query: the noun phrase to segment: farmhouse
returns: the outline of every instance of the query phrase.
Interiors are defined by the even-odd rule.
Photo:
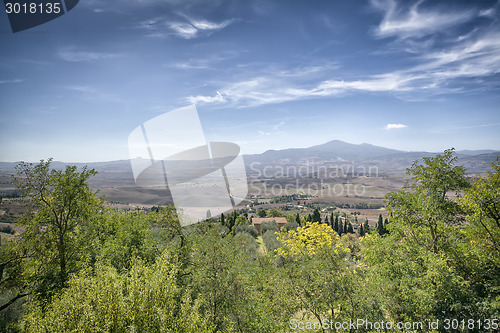
[[[279,229],[284,226],[287,222],[286,218],[284,217],[269,217],[263,218],[253,217],[252,220],[252,224],[257,230],[260,235],[260,230],[261,224],[265,222],[270,222],[275,221],[277,224]]]

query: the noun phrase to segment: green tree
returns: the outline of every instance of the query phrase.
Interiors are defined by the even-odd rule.
[[[424,157],[422,165],[415,161],[407,171],[410,178],[399,192],[392,192],[387,195],[389,211],[393,214],[391,225],[407,236],[412,238],[415,242],[426,246],[436,253],[442,248],[448,246],[452,238],[448,237],[450,226],[464,222],[461,218],[461,209],[457,201],[447,195],[452,190],[459,197],[459,191],[467,187],[468,183],[465,177],[465,168],[461,166],[453,166],[457,159],[453,155],[454,150],[450,149],[435,157]]]
[[[321,222],[321,216],[318,209],[316,209],[318,208],[314,209],[312,217],[312,222]]]
[[[241,215],[237,217],[235,221],[235,226],[240,225],[249,225],[250,223],[248,219],[243,215]]]
[[[377,224],[377,230],[379,234],[379,235],[383,235],[385,233],[384,231],[384,227],[382,214],[379,214],[379,216]]]
[[[285,215],[284,213],[274,208],[270,208],[267,212],[267,216],[270,217],[284,217]]]
[[[474,179],[471,186],[465,190],[464,196],[460,200],[461,205],[467,215],[467,219],[476,230],[477,228],[477,234],[487,239],[490,246],[497,251],[495,252],[500,254],[500,157],[498,157],[495,163],[492,164],[492,170],[487,171],[487,177],[485,178],[478,176]]]
[[[276,231],[271,230],[267,230],[262,234],[262,238],[268,253],[274,254],[277,249],[282,246],[281,242],[278,241],[276,235]]]
[[[370,233],[370,228],[368,219],[366,217],[364,224],[364,230],[365,234],[368,233]]]
[[[238,218],[238,213],[235,211],[234,211],[228,215],[226,227],[227,225],[228,229],[232,230],[235,224],[236,220],[237,216]]]
[[[26,213],[19,222],[25,230],[19,237],[17,244],[26,255],[24,259],[29,267],[30,283],[25,286],[26,293],[34,291],[41,297],[50,296],[66,284],[69,273],[76,272],[83,261],[90,245],[88,241],[90,226],[103,215],[103,199],[96,197],[96,192],[91,191],[87,183],[90,177],[98,173],[94,170],[89,170],[85,167],[79,172],[76,166],[68,166],[63,170],[50,169],[51,159],[35,164],[22,162],[16,167],[17,173],[14,182],[18,190],[30,199],[30,205]]]
[[[265,217],[266,217],[267,214],[265,210],[264,209],[260,209],[257,211],[257,215],[262,218]]]
[[[242,224],[238,224],[240,225],[235,225],[234,229],[234,233],[235,237],[238,233],[245,233],[250,235],[255,238],[258,236],[258,232],[254,226],[250,225]]]
[[[112,267],[99,264],[96,270],[85,269],[70,279],[68,287],[49,304],[44,307],[41,303],[35,302],[30,305],[22,323],[22,329],[26,332],[127,332],[131,331],[144,332],[211,332],[215,330],[207,318],[200,314],[200,302],[191,300],[190,290],[176,285],[176,276],[181,264],[175,254],[165,251],[152,266],[139,260],[135,261],[129,271],[120,273]]]
[[[162,213],[160,211],[147,214],[143,211],[119,212],[106,211],[101,219],[89,227],[89,241],[92,245],[89,250],[91,261],[106,262],[107,265],[112,266],[120,272],[130,268],[134,259],[139,258],[147,262],[153,262],[158,253],[159,247],[158,242],[166,239],[155,238],[150,231],[154,224],[155,228],[159,229],[163,227],[152,217],[156,217]],[[157,236],[165,237],[165,234]],[[167,241],[172,240],[169,236]]]
[[[359,227],[359,232],[358,230],[360,237],[364,237],[365,235],[364,229],[362,224],[360,224]]]
[[[273,232],[278,232],[279,230],[278,226],[275,220],[273,220],[271,221],[262,223],[260,229],[262,235],[267,232],[266,231],[270,230]]]
[[[218,231],[212,228],[205,234],[192,234],[191,238],[193,245],[192,257],[193,261],[190,284],[199,303],[200,314],[208,321],[208,327],[212,327],[219,332],[261,332],[275,332],[280,309],[278,305],[273,310],[268,300],[258,295],[257,289],[264,285],[259,276],[255,276],[252,270],[262,266],[262,260],[254,267],[252,263],[256,261],[255,253],[256,246],[254,238],[243,235],[220,237]]]
[[[381,237],[376,233],[370,233],[363,238],[361,255],[367,268],[367,277],[368,284],[365,289],[366,299],[375,298],[387,318],[393,321],[425,321],[429,318],[442,320],[446,318],[467,317],[471,315],[467,308],[469,303],[468,296],[469,291],[465,282],[449,264],[448,259],[444,256],[438,255],[404,237],[396,233],[392,233],[386,237]]]
[[[491,263],[491,248],[487,260],[478,253],[481,242],[478,237],[474,243],[468,234],[469,226],[463,224],[463,212],[456,199],[463,188],[468,193],[464,167],[454,165],[456,159],[453,155],[453,150],[446,150],[442,156],[424,158],[422,164],[415,162],[406,172],[411,177],[400,191],[387,194],[388,208],[391,215],[391,223],[387,225],[390,231],[389,236],[381,237],[376,233],[365,236],[363,242],[366,249],[361,252],[367,265],[373,290],[380,290],[379,299],[383,309],[393,320],[406,321],[416,321],[431,318],[439,319],[463,317],[470,318],[477,316],[496,316],[498,312],[498,295],[495,291],[493,280],[499,280],[498,270]],[[480,269],[486,262],[490,262],[489,268],[485,272]],[[451,191],[455,192],[455,196],[449,196]]]
[[[476,302],[480,302],[491,310],[496,308],[498,313],[500,308],[500,174],[499,157],[492,165],[492,170],[488,170],[486,178],[479,176],[474,178],[470,187],[464,191],[464,196],[460,199],[460,203],[466,215],[467,223],[460,230],[459,239],[453,252],[457,268],[472,287],[475,292]]]

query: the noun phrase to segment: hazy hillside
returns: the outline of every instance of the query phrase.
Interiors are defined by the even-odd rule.
[[[261,154],[255,154],[243,155],[247,169],[257,169],[269,166],[333,165],[352,163],[369,166],[378,166],[381,171],[389,173],[402,173],[416,160],[437,155],[437,152],[407,152],[373,145],[365,143],[361,144],[353,144],[337,140],[333,140],[326,143],[306,148],[292,148],[280,150],[269,150]],[[51,164],[55,168],[62,168],[68,164],[72,164],[82,167],[86,165],[99,171],[98,180],[125,180],[132,186],[133,182],[132,171],[129,160],[117,160],[119,161],[79,163],[66,163],[55,161]],[[488,150],[463,150],[456,152],[458,163],[465,166],[470,173],[480,173],[485,172],[500,153],[500,151]],[[20,162],[0,162],[0,173],[15,173],[15,166]]]
[[[305,148],[301,148],[278,150],[271,150],[267,151],[262,154],[245,155],[245,161],[247,166],[251,166],[250,171],[269,166],[273,167],[282,166],[315,166],[322,165],[335,167],[336,166],[348,163],[353,163],[357,166],[377,166],[380,172],[387,173],[404,173],[414,160],[420,160],[424,157],[430,157],[435,156],[439,153],[431,152],[408,152],[396,150],[364,143],[362,144],[352,144],[337,140],[333,140],[324,144]],[[457,152],[458,164],[464,165],[468,170],[469,173],[482,173],[489,169],[490,165],[500,153],[499,151],[485,150],[469,151]]]

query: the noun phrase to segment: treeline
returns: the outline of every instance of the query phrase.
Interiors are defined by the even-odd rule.
[[[363,202],[351,203],[353,204],[345,203],[332,202],[326,203],[310,202],[304,201],[302,205],[309,208],[313,209],[318,208],[327,208],[331,207],[335,208],[354,209],[379,209],[385,207],[384,204],[377,203]]]
[[[269,202],[272,203],[288,203],[294,201],[303,200],[311,197],[311,195],[301,194],[293,194],[289,195],[284,195],[276,197],[271,198]]]
[[[321,222],[306,222],[303,216],[289,214],[286,221],[299,217],[295,227],[278,232],[276,223],[262,224],[264,246],[241,226],[249,226],[249,218],[240,212],[229,214],[219,221],[211,220],[182,228],[171,206],[152,211],[116,212],[104,208],[102,200],[89,190],[86,181],[96,172],[85,169],[78,171],[73,166],[61,171],[50,170],[50,160],[37,165],[20,164],[17,186],[32,198],[33,209],[19,222],[26,231],[1,246],[0,299],[1,330],[12,332],[288,332],[301,323],[312,331],[382,331],[373,326],[341,327],[335,325],[364,319],[373,323],[424,323],[439,320],[440,325],[435,331],[446,332],[446,319],[465,320],[454,332],[497,332],[500,312],[500,159],[485,178],[466,179],[464,167],[454,166],[453,150],[414,164],[407,171],[410,178],[401,191],[387,194],[389,219],[365,230],[365,235],[334,232],[336,217],[345,229],[344,216],[338,215],[320,216]],[[395,331],[429,331],[428,326],[419,326]]]
[[[318,208],[324,208],[329,207],[351,209],[376,209],[383,208],[385,204],[378,203],[364,202],[350,203],[352,204],[346,203],[330,202],[328,203],[312,202],[305,200],[311,197],[310,195],[296,194],[290,195],[283,195],[278,197],[274,197],[269,199],[269,203],[290,203],[296,201],[298,205],[302,205],[309,208],[313,209]]]
[[[1,202],[3,198],[18,198],[23,197],[22,193],[20,191],[14,190],[16,191],[5,192],[0,194],[0,202]]]

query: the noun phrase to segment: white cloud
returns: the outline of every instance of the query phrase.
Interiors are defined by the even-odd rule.
[[[170,67],[174,67],[180,69],[209,69],[210,67],[207,60],[203,59],[199,59],[193,60],[195,59],[190,59],[190,60],[183,62],[176,63],[172,65],[167,65]]]
[[[162,66],[169,67],[173,67],[179,69],[214,69],[215,65],[221,62],[235,57],[241,53],[233,50],[224,50],[217,54],[212,54],[202,58],[190,58],[186,60],[172,64],[172,63],[165,64]]]
[[[401,4],[393,0],[372,0],[371,3],[375,8],[384,12],[384,18],[375,31],[376,36],[383,37],[395,36],[403,39],[411,37],[421,37],[436,32],[441,31],[446,28],[455,25],[463,23],[474,17],[474,13],[472,10],[460,12],[447,12],[435,10],[420,10],[419,7],[423,1],[419,1],[408,8],[401,8]]]
[[[239,67],[240,72],[235,74],[236,80],[225,83],[212,82],[212,91],[219,91],[221,95],[201,95],[188,97],[188,101],[204,103],[224,103],[229,107],[248,107],[314,98],[335,97],[357,92],[374,93],[387,93],[406,100],[422,100],[436,95],[484,89],[494,89],[494,86],[472,84],[472,80],[483,80],[500,72],[500,34],[497,26],[475,26],[460,37],[451,33],[447,36],[441,36],[439,48],[434,48],[433,34],[437,34],[448,24],[457,24],[469,19],[474,12],[476,16],[479,10],[468,10],[461,12],[444,13],[436,10],[420,10],[421,1],[414,5],[409,9],[400,9],[400,4],[395,1],[374,1],[373,4],[388,11],[381,24],[379,33],[385,36],[393,35],[402,38],[419,36],[429,34],[429,38],[420,43],[421,39],[399,39],[394,46],[402,46],[396,52],[406,52],[408,45],[412,46],[412,57],[407,60],[413,61],[413,65],[375,74],[344,77],[335,73],[341,67],[336,63],[326,63],[285,69],[276,65],[261,66],[258,70],[251,66]],[[420,26],[420,19],[429,27]],[[438,23],[440,17],[442,22]],[[395,24],[400,21],[400,25]]]
[[[166,17],[157,17],[140,22],[137,27],[148,31],[147,36],[163,38],[171,36],[186,39],[192,39],[210,35],[227,27],[235,21],[234,19],[226,20],[219,22],[214,22],[203,19],[196,19],[189,17],[186,15],[180,15],[184,20],[172,20]]]
[[[175,35],[181,38],[188,39],[190,39],[195,38],[198,33],[198,29],[190,24],[188,23],[183,23],[175,22],[173,23],[169,23],[168,25],[171,30],[173,30]]]
[[[190,104],[207,103],[216,103],[225,102],[225,100],[218,90],[215,96],[205,96],[201,95],[193,96],[188,97],[187,100]]]
[[[425,96],[461,91],[461,87],[454,87],[453,82],[461,79],[486,77],[500,72],[500,36],[492,35],[461,44],[445,51],[425,54],[419,58],[421,64],[413,67],[375,75],[362,76],[348,80],[344,80],[340,78],[318,78],[315,72],[309,72],[303,76],[292,77],[281,70],[272,71],[267,69],[253,76],[247,72],[239,76],[243,79],[214,88],[220,93],[214,96],[192,96],[187,99],[191,102],[212,103],[226,103],[231,106],[238,107],[244,107],[264,105],[313,98],[342,96],[354,92],[379,93],[392,93],[401,98],[408,96],[415,100],[415,94],[421,93]],[[335,74],[324,74],[330,76]]]
[[[224,102],[225,101],[222,95],[218,90],[217,93],[217,94],[220,99],[221,102]]]
[[[273,126],[274,131],[275,130],[278,130],[280,128],[284,125],[285,125],[285,121],[280,121],[279,123]]]
[[[315,83],[307,85],[298,80],[292,80],[288,77],[284,77],[281,72],[269,72],[268,70],[266,75],[247,78],[241,81],[234,82],[219,89],[221,95],[213,96],[205,96],[201,95],[189,97],[187,100],[192,103],[202,103],[225,102],[232,106],[241,107],[256,106],[268,104],[280,103],[310,98],[338,96],[354,91],[377,92],[405,92],[413,90],[412,84],[421,77],[417,75],[406,75],[399,73],[391,73],[380,75],[369,76],[356,80],[349,81],[339,80],[325,80]]]
[[[496,9],[494,8],[490,8],[488,9],[484,9],[480,11],[478,15],[481,17],[487,17],[491,18],[495,17],[496,13]]]
[[[100,60],[117,58],[123,56],[119,54],[110,53],[92,52],[80,51],[76,51],[71,48],[67,48],[69,49],[62,50],[58,53],[59,57],[66,61],[73,62],[90,62]]]
[[[234,20],[226,20],[220,23],[211,22],[206,20],[191,20],[191,23],[196,29],[201,30],[211,30],[209,31],[216,30],[220,30],[230,25]]]
[[[168,24],[169,26],[174,32],[176,36],[186,39],[190,39],[198,37],[202,32],[205,36],[214,32],[221,30],[230,25],[234,20],[226,20],[220,23],[212,22],[205,20],[198,20],[187,18],[189,23],[182,23],[177,22]]]
[[[406,128],[407,126],[407,125],[396,123],[398,124],[387,124],[385,128],[385,129],[389,130],[392,129],[397,129]]]

